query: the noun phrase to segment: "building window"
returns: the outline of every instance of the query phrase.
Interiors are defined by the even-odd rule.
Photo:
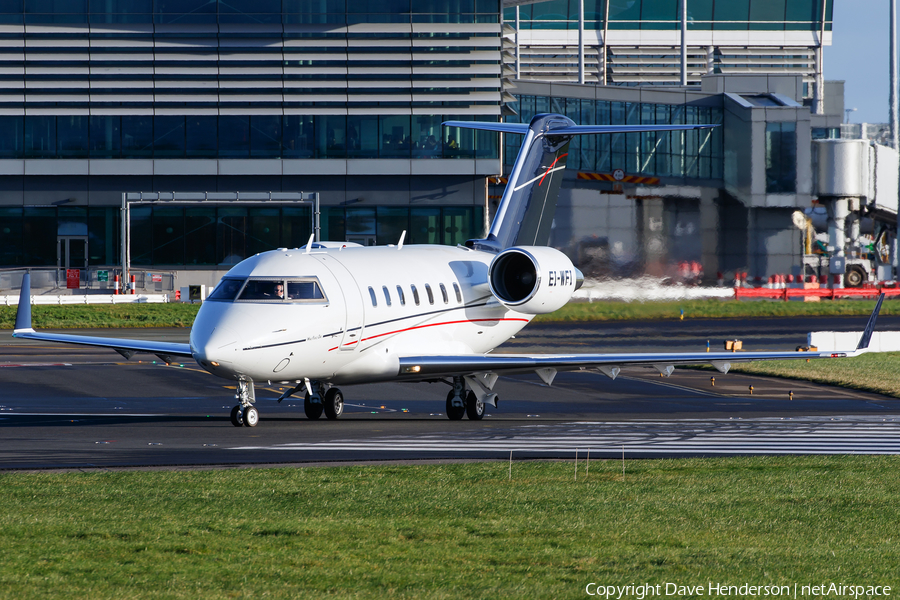
[[[115,115],[73,116],[31,115],[27,116],[0,116],[0,158],[128,158],[147,157],[170,158],[352,158],[498,158],[497,133],[451,128],[442,144],[437,132],[441,122],[455,117],[451,115],[430,116],[426,122],[416,117],[412,133],[410,117],[391,115],[352,116],[332,115],[209,115]],[[474,117],[482,121],[488,117]]]
[[[766,193],[796,193],[796,124],[792,122],[783,122],[781,123],[767,123],[766,128]]]

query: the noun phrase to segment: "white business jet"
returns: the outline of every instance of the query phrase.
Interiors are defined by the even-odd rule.
[[[487,404],[497,407],[495,388],[499,375],[534,372],[549,386],[559,370],[595,370],[615,379],[623,367],[652,367],[668,377],[676,365],[711,364],[724,374],[732,363],[758,360],[844,357],[865,353],[881,303],[880,299],[856,350],[845,352],[648,353],[636,354],[494,355],[488,353],[522,329],[535,315],[553,312],[566,304],[584,280],[581,273],[563,253],[547,246],[569,145],[574,135],[698,129],[708,125],[579,125],[559,114],[540,114],[529,125],[449,121],[443,125],[525,135],[488,237],[467,242],[465,246],[403,245],[403,236],[396,245],[374,248],[339,242],[308,243],[304,248],[271,250],[244,260],[227,273],[201,307],[192,328],[189,344],[169,343],[36,332],[31,325],[29,276],[24,277],[13,336],[20,338],[108,347],[129,358],[136,353],[152,353],[167,362],[190,357],[211,374],[237,382],[236,401],[230,420],[236,426],[256,426],[260,416],[255,404],[254,383],[265,382],[291,386],[278,401],[303,392],[307,418],[339,418],[344,410],[340,384],[394,381],[442,381],[452,386],[445,403],[449,419],[482,419]]]

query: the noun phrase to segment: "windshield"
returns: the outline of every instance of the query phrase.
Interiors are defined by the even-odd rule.
[[[287,303],[306,302],[326,302],[327,298],[322,291],[317,278],[295,278],[291,279],[279,278],[270,278],[260,279],[252,278],[248,280],[241,290],[240,288],[244,281],[238,281],[239,296],[236,290],[231,292],[229,298],[214,298],[219,299],[235,300],[241,302],[269,302],[278,303],[283,302]]]
[[[239,296],[239,300],[284,300],[284,280],[250,280],[245,287]]]
[[[207,300],[222,301],[233,301],[244,283],[244,279],[223,278],[213,291],[207,298]]]
[[[320,288],[317,281],[287,281],[288,297],[291,300],[324,300],[324,296]]]

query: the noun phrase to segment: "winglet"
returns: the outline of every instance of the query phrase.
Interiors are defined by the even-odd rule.
[[[27,330],[32,330],[31,304],[30,281],[30,273],[25,273],[23,277],[18,305],[17,310],[14,331]]]
[[[857,350],[864,350],[868,348],[874,329],[877,318],[885,296],[882,292],[879,297],[875,307],[869,318],[868,322],[857,346]]]

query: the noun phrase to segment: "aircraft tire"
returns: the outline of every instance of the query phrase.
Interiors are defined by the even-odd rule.
[[[245,426],[250,427],[254,427],[258,424],[259,420],[259,413],[257,409],[252,406],[248,406],[243,411],[243,422]]]
[[[331,388],[325,393],[324,404],[324,412],[328,420],[333,420],[337,419],[343,414],[344,402],[342,392],[337,388]]]
[[[453,405],[454,393],[452,390],[448,395],[446,403],[446,411],[447,415],[450,420],[461,420],[465,414],[466,410],[464,406],[462,407],[457,407]]]
[[[313,420],[319,419],[322,414],[323,410],[323,406],[321,402],[317,403],[313,403],[310,398],[309,394],[306,394],[304,402],[304,407],[305,413],[308,419]]]
[[[236,405],[232,410],[230,415],[231,423],[236,427],[241,427],[243,424],[243,414],[241,405]]]
[[[467,395],[466,400],[466,411],[467,415],[470,420],[481,420],[484,416],[486,407],[484,403],[478,399],[474,392],[470,391]]]

